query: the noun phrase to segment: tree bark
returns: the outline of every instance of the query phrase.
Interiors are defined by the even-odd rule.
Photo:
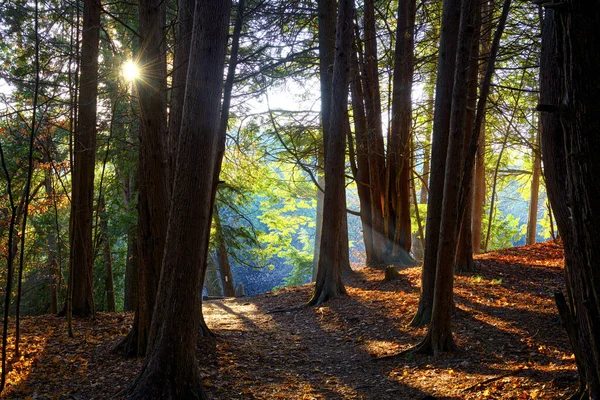
[[[391,110],[392,114],[390,136],[388,141],[387,190],[388,197],[387,202],[391,206],[395,220],[393,224],[395,228],[393,235],[393,241],[391,251],[392,258],[404,262],[413,261],[409,254],[411,247],[411,221],[410,210],[411,158],[412,154],[410,140],[412,133],[412,102],[411,98],[414,67],[414,37],[416,6],[416,0],[400,0],[398,4],[398,17],[394,63],[393,89]]]
[[[347,118],[349,71],[349,59],[352,46],[354,7],[352,0],[343,0],[339,3],[336,41],[336,45],[330,114],[330,122],[325,163],[325,178],[327,183],[325,190],[324,209],[329,210],[324,215],[319,263],[315,290],[308,305],[319,305],[330,299],[346,293],[342,280],[342,265],[343,261],[342,252],[344,235],[342,233],[343,223],[342,218],[346,214],[345,195],[345,154]]]
[[[364,97],[362,89],[362,83],[360,75],[356,47],[351,52],[350,67],[350,87],[356,149],[356,164],[355,179],[360,205],[360,214],[367,265],[374,264],[374,249],[371,211],[372,211],[370,183],[368,142],[365,112],[363,101]]]
[[[215,206],[213,219],[214,221],[216,233],[216,251],[217,261],[219,268],[223,292],[224,297],[235,297],[235,288],[232,275],[224,237],[218,207]]]
[[[468,82],[467,107],[466,109],[463,148],[463,161],[469,156],[468,150],[475,119],[475,113],[477,102],[477,93],[479,69],[479,41],[481,22],[481,3],[475,5],[475,12],[474,31],[471,50],[471,57]],[[471,272],[475,271],[475,264],[473,258],[472,218],[473,200],[473,196],[468,196],[465,203],[462,221],[460,221],[460,230],[457,247],[455,267],[455,273]],[[474,179],[468,182],[472,191],[474,184]]]
[[[473,253],[477,254],[481,253],[482,232],[484,206],[486,189],[485,172],[485,148],[486,144],[485,135],[486,133],[485,114],[482,117],[475,163],[473,196],[472,217],[471,225],[472,227],[472,241]],[[484,35],[480,35],[481,49],[481,57],[485,60],[481,63],[480,70],[480,75],[482,78],[485,73],[491,49],[491,42],[493,14],[492,1],[482,1],[481,19],[482,25],[479,32],[488,32]]]
[[[209,229],[212,211],[212,203],[218,148],[220,140],[220,104],[228,25],[231,1],[207,0],[196,3],[182,121],[179,137],[177,161],[163,265],[148,351],[140,373],[130,391],[129,399],[149,399],[172,398],[198,399],[205,398],[195,354],[197,334],[201,318],[201,286],[207,257]]]
[[[59,266],[56,257],[58,253],[58,246],[56,229],[55,225],[48,228],[47,235],[47,246],[48,251],[47,262],[47,272],[49,277],[50,289],[50,313],[55,315],[58,311],[58,288]],[[52,169],[48,167],[44,179],[44,185],[48,203],[49,202],[54,200],[55,193],[52,183]],[[45,145],[44,162],[48,163],[50,162],[50,158],[48,154],[50,140],[48,140]]]
[[[324,193],[321,189],[317,188],[316,190],[317,202],[315,218],[315,238],[314,242],[313,265],[311,279],[313,283],[316,279],[318,268],[318,262],[320,254],[320,247],[322,227],[323,217],[323,209]],[[322,189],[325,187],[325,181],[322,173],[319,171],[317,174],[317,181]],[[323,164],[323,160],[321,159],[317,161],[321,165]],[[317,157],[322,157],[322,155],[317,155]]]
[[[113,265],[108,227],[108,216],[104,196],[102,196],[100,200],[99,213],[100,211],[100,234],[102,237],[103,259],[103,263],[105,271],[105,279],[106,307],[106,312],[115,312],[116,310],[114,291],[114,285],[112,265]]]
[[[580,375],[580,398],[599,398],[600,392],[600,274],[596,266],[600,257],[600,204],[596,201],[600,191],[595,181],[600,173],[600,163],[597,156],[600,149],[600,119],[600,102],[596,99],[600,86],[600,77],[596,71],[600,62],[600,38],[589,33],[596,31],[600,21],[600,4],[573,0],[562,3],[563,8],[547,8],[542,37],[542,58],[540,71],[541,89],[538,109],[542,111],[543,153],[548,191],[565,249],[565,270],[570,313],[575,325],[577,343],[573,343]]]
[[[127,227],[127,255],[125,271],[125,284],[124,311],[135,311],[137,307],[138,297],[138,283],[139,281],[138,272],[137,217],[136,213],[136,223]],[[130,209],[135,186],[135,173],[130,173],[125,178],[123,182],[123,190],[124,202],[127,209]]]
[[[460,12],[460,20],[454,79],[454,86],[452,94],[450,125],[444,184],[441,221],[437,259],[434,298],[431,319],[427,334],[421,346],[422,351],[436,355],[440,352],[453,351],[457,348],[452,335],[452,311],[454,307],[453,294],[453,267],[455,262],[457,238],[460,228],[459,200],[462,166],[466,115],[468,99],[469,71],[472,66],[471,59],[472,42],[474,36],[475,6],[476,0],[462,0]]]
[[[166,4],[161,0],[141,0],[139,8],[139,30],[142,42],[139,64],[143,66],[143,78],[134,83],[138,95],[140,111],[140,126],[138,218],[138,302],[132,330],[118,347],[127,355],[145,356],[158,287],[165,242],[168,217],[169,197],[168,168],[166,146],[167,129],[166,86],[166,59],[164,33]]]
[[[174,62],[172,76],[172,84],[171,101],[169,115],[168,137],[169,145],[167,150],[169,162],[169,182],[173,185],[176,165],[177,148],[179,139],[179,131],[181,124],[188,66],[188,62],[193,24],[194,1],[182,0],[178,0],[178,6],[176,40]]]
[[[74,163],[73,167],[71,208],[70,263],[71,277],[69,290],[72,295],[72,302],[71,306],[72,314],[82,317],[90,317],[94,314],[93,293],[93,271],[92,226],[96,133],[96,112],[98,85],[98,64],[100,17],[101,11],[99,0],[84,0],[82,41],[78,119],[74,142]],[[65,306],[65,311],[70,307]]]
[[[451,103],[454,81],[454,76],[461,0],[444,0],[439,51],[433,126],[431,168],[429,186],[428,211],[426,221],[426,242],[421,281],[421,293],[417,313],[411,322],[411,326],[423,326],[429,323],[432,311],[440,229],[444,184],[444,175],[450,123],[450,110],[447,104]]]
[[[386,231],[386,220],[389,207],[386,203],[385,182],[385,156],[382,123],[377,50],[377,34],[375,22],[374,0],[364,0],[364,45],[363,76],[364,80],[363,89],[365,99],[364,103],[366,112],[368,146],[369,156],[369,165],[372,205],[371,215],[372,219],[371,225],[373,237],[373,265],[386,265],[388,256],[388,251],[391,241],[386,233],[390,229],[394,232],[393,226],[388,226]]]
[[[223,296],[223,291],[219,283],[219,279],[213,257],[209,256],[207,259],[207,266],[205,275],[204,286],[206,287],[208,296],[217,297]]]
[[[531,245],[536,242],[538,204],[539,196],[539,190],[541,170],[540,141],[541,139],[541,122],[538,117],[538,127],[534,136],[532,152],[533,163],[532,170],[532,177],[530,194],[530,198],[527,227],[526,244]]]

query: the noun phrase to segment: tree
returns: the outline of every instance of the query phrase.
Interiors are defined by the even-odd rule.
[[[222,225],[218,207],[215,207],[213,217],[215,229],[216,252],[217,262],[220,271],[221,283],[223,290],[223,295],[226,297],[235,297],[235,288],[227,251],[227,248],[225,244],[225,239],[223,233]]]
[[[475,119],[475,112],[477,100],[477,93],[479,69],[479,46],[480,42],[479,38],[481,29],[481,4],[477,3],[475,11],[474,32],[474,40],[472,40],[468,82],[467,104],[465,118],[465,125],[464,129],[465,133],[463,140],[463,160],[468,156],[468,150]],[[473,196],[467,196],[466,203],[460,227],[456,255],[455,272],[459,273],[464,272],[473,272],[475,268],[473,257],[472,219],[473,209]],[[475,185],[475,180],[469,182],[472,191]]]
[[[596,180],[600,170],[600,164],[597,155],[600,150],[600,122],[598,118],[600,107],[597,94],[600,89],[600,77],[597,72],[600,61],[600,38],[589,33],[595,31],[600,23],[600,4],[572,0],[561,4],[559,8],[546,8],[542,37],[542,53],[540,71],[540,103],[537,110],[542,111],[542,151],[548,192],[565,249],[565,270],[568,302],[558,309],[571,341],[579,370],[580,388],[573,398],[598,398],[600,394],[600,324],[598,317],[600,313],[600,275],[597,265],[600,255],[600,204],[595,200],[600,193]]]
[[[540,152],[541,130],[541,122],[538,117],[538,128],[536,131],[532,141],[533,148],[532,149],[532,159],[533,157],[531,188],[530,192],[531,196],[529,206],[527,229],[526,244],[531,245],[536,242],[537,232],[537,217],[538,209],[539,193],[541,170],[541,156]]]
[[[103,196],[99,199],[100,203],[98,211],[100,214],[100,229],[103,263],[105,275],[106,310],[109,312],[115,312],[116,307],[115,304],[114,283],[113,276],[113,262],[111,250],[111,242],[108,227],[108,214],[106,208],[105,196]]]
[[[325,161],[325,179],[327,183],[325,188],[324,209],[329,211],[324,214],[320,247],[320,254],[315,289],[309,305],[318,305],[346,292],[342,280],[342,264],[344,260],[342,256],[343,240],[343,217],[346,212],[345,201],[345,157],[348,99],[349,71],[349,60],[352,47],[354,9],[353,0],[343,0],[339,2],[336,36],[336,46],[331,96],[330,118]]]
[[[146,354],[146,350],[158,286],[165,243],[169,201],[169,194],[166,134],[167,130],[166,77],[166,59],[164,33],[166,4],[161,0],[141,0],[139,8],[139,29],[142,43],[138,61],[143,77],[134,82],[140,108],[139,159],[138,185],[139,189],[138,204],[138,300],[132,328],[128,335],[118,346],[125,354],[141,356]]]
[[[321,125],[323,134],[322,147],[320,145],[317,157],[317,164],[323,165],[327,157],[328,136],[330,132],[332,99],[332,86],[336,32],[335,16],[336,12],[336,0],[319,0],[318,4],[319,20],[319,75],[321,90]],[[313,260],[313,280],[315,280],[318,273],[318,263],[321,248],[324,201],[324,193],[318,193],[317,198],[315,248]],[[342,217],[341,242],[343,247],[340,247],[342,268],[343,273],[351,272],[348,253],[347,214],[343,213]],[[319,174],[317,178],[319,192],[323,191],[326,184],[326,178]],[[346,195],[344,190],[338,194],[343,197],[339,201],[345,208],[346,200]]]
[[[364,58],[361,63],[363,67],[363,91],[367,132],[371,198],[371,223],[373,246],[372,264],[377,265],[385,265],[388,260],[388,249],[390,242],[386,232],[386,209],[389,213],[389,208],[386,203],[385,176],[385,156],[382,123],[377,50],[377,34],[375,21],[374,0],[364,0]]]
[[[219,127],[222,80],[227,40],[227,32],[231,2],[220,0],[209,0],[196,2],[181,127],[179,131],[178,151],[163,264],[155,310],[152,322],[148,351],[140,372],[129,392],[131,399],[183,398],[188,399],[205,398],[195,355],[195,345],[201,317],[200,313],[202,278],[207,256],[209,229],[212,211],[212,197],[220,131]]]
[[[411,159],[412,107],[411,97],[414,66],[414,37],[416,5],[415,0],[400,0],[398,4],[398,18],[394,64],[393,92],[392,101],[392,123],[390,137],[388,141],[387,190],[388,202],[393,213],[394,221],[391,225],[395,227],[394,232],[389,232],[389,236],[393,236],[391,253],[393,258],[399,258],[407,262],[408,254],[411,248],[410,186],[411,182]]]
[[[95,0],[84,0],[79,101],[77,124],[74,141],[74,159],[72,185],[71,216],[70,251],[69,263],[70,267],[69,292],[72,299],[71,310],[73,315],[88,317],[94,313],[93,294],[93,271],[92,226],[95,156],[97,98],[98,86],[98,64],[100,17],[101,10],[99,2]],[[68,312],[69,306],[65,305],[64,311]]]
[[[453,339],[451,325],[451,316],[453,308],[453,270],[456,253],[456,248],[461,218],[459,210],[460,179],[462,166],[466,115],[468,98],[469,76],[469,71],[473,65],[470,60],[474,33],[475,7],[476,0],[462,0],[460,12],[460,20],[453,89],[452,96],[448,146],[446,160],[441,218],[436,268],[435,288],[431,319],[427,334],[420,346],[420,351],[436,354],[441,351],[452,351],[456,349],[456,345]]]
[[[445,0],[443,11],[438,59],[438,68],[434,109],[434,117],[432,138],[431,167],[429,185],[428,208],[426,223],[426,244],[421,279],[421,293],[417,313],[411,322],[411,326],[424,326],[430,322],[433,304],[437,259],[444,185],[444,175],[448,142],[448,134],[450,123],[450,109],[445,105],[450,103],[452,96],[458,34],[458,29],[460,18],[460,0]]]

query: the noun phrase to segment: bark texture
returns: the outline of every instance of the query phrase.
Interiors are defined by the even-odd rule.
[[[132,329],[119,346],[127,355],[145,356],[157,292],[165,243],[169,201],[168,170],[166,146],[167,131],[166,80],[166,58],[164,36],[166,2],[159,0],[141,0],[139,7],[139,30],[142,42],[139,63],[142,68],[142,78],[135,84],[140,110],[139,153],[138,238],[138,301]]]
[[[456,254],[457,237],[460,229],[459,200],[462,167],[466,112],[468,100],[469,71],[472,64],[470,60],[474,33],[475,7],[476,0],[463,0],[461,6],[460,20],[454,79],[454,86],[452,94],[450,125],[444,184],[442,210],[437,257],[434,299],[430,324],[427,334],[422,344],[422,350],[428,353],[438,354],[443,351],[452,351],[456,349],[456,345],[453,339],[451,323],[454,305],[453,296],[453,270]]]
[[[385,153],[382,127],[381,104],[379,82],[377,47],[377,33],[375,19],[375,7],[374,0],[364,0],[364,57],[362,61],[363,69],[363,89],[367,129],[371,198],[371,220],[373,247],[373,265],[385,265],[388,260],[388,250],[391,242],[386,232],[395,231],[393,227],[388,226],[386,231],[386,210],[390,210],[386,202],[385,181],[386,177],[385,166]]]
[[[73,315],[84,317],[92,316],[94,312],[93,295],[93,260],[92,227],[96,133],[96,113],[98,86],[98,64],[100,17],[101,12],[99,0],[84,0],[80,80],[78,118],[74,141],[71,212],[70,253],[69,261],[71,272],[70,286],[69,291],[72,295],[71,311]],[[65,306],[65,311],[70,307]]]
[[[221,283],[223,290],[223,295],[226,297],[235,297],[235,288],[227,251],[224,238],[221,220],[219,213],[218,207],[215,207],[213,220],[215,225],[216,235],[216,255],[221,279]]]
[[[546,10],[542,41],[542,57],[540,74],[541,88],[539,109],[542,113],[542,142],[548,194],[554,210],[559,230],[564,242],[566,263],[565,270],[569,303],[568,312],[561,312],[571,316],[565,323],[567,327],[578,365],[581,386],[579,397],[593,399],[600,397],[600,272],[597,266],[600,255],[600,203],[596,200],[600,193],[600,189],[595,181],[600,171],[600,161],[597,156],[600,149],[600,103],[597,98],[600,87],[600,75],[596,72],[600,61],[600,40],[598,36],[589,34],[596,31],[600,23],[600,4],[571,0],[560,4],[564,7]]]
[[[196,340],[201,318],[201,288],[207,256],[209,229],[211,219],[213,194],[220,130],[220,106],[228,24],[231,2],[220,0],[207,0],[196,4],[182,121],[179,135],[177,160],[163,265],[147,355],[139,375],[131,388],[129,399],[152,399],[175,398],[196,399],[205,398],[195,354]]]
[[[411,157],[412,153],[410,143],[412,131],[412,100],[411,96],[414,68],[414,31],[416,7],[416,0],[400,0],[398,4],[398,17],[394,63],[391,128],[388,151],[387,182],[388,204],[390,204],[394,220],[394,232],[389,234],[393,237],[391,252],[392,258],[405,262],[410,262],[409,253],[411,249],[411,220],[410,211]]]
[[[350,0],[342,0],[339,5],[336,39],[336,45],[330,114],[330,122],[325,163],[325,175],[326,183],[324,203],[324,209],[329,211],[324,214],[317,279],[314,294],[308,305],[317,305],[346,292],[342,280],[342,265],[345,261],[341,251],[344,246],[342,241],[347,234],[343,236],[343,218],[346,213],[345,196],[345,152],[346,138],[349,74],[349,61],[353,37],[354,3]]]
[[[461,0],[444,0],[438,62],[432,141],[431,164],[428,199],[428,210],[426,222],[426,241],[421,282],[421,293],[417,313],[411,322],[411,326],[423,326],[429,323],[432,311],[440,229],[444,184],[444,173],[446,165],[446,152],[448,145],[448,135],[450,123],[450,108],[446,105],[451,103],[454,81],[454,76]]]

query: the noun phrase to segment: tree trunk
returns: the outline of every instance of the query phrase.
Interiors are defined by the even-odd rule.
[[[150,399],[173,398],[197,399],[205,398],[196,358],[196,340],[201,318],[201,286],[207,257],[209,229],[212,211],[211,205],[213,194],[218,148],[220,140],[220,105],[228,26],[231,2],[220,0],[208,0],[196,3],[183,114],[179,137],[178,151],[163,266],[148,350],[142,369],[130,391],[129,399]]]
[[[193,24],[194,1],[178,0],[178,8],[175,50],[172,79],[171,105],[170,103],[168,136],[169,144],[167,152],[169,161],[169,182],[173,185],[174,179],[174,173],[176,166],[176,157],[182,116],[188,66],[188,62]]]
[[[445,351],[453,351],[457,348],[452,335],[452,311],[454,307],[453,294],[453,267],[455,262],[457,238],[460,229],[459,200],[461,178],[466,115],[468,99],[468,91],[470,75],[472,42],[474,35],[475,5],[477,0],[463,0],[460,9],[460,20],[451,108],[450,126],[444,183],[442,211],[436,270],[434,299],[430,324],[427,334],[422,344],[422,351],[435,354]]]
[[[409,255],[411,248],[411,225],[410,206],[411,160],[412,108],[412,102],[411,98],[414,66],[414,37],[416,5],[416,0],[400,0],[398,4],[398,17],[394,63],[393,90],[391,112],[392,112],[390,136],[388,142],[387,189],[388,196],[387,203],[392,205],[395,230],[393,234],[393,242],[391,250],[392,258],[398,261],[411,263],[412,259]]]
[[[137,307],[138,297],[138,284],[139,280],[138,273],[138,261],[137,228],[137,223],[127,227],[127,255],[125,271],[125,284],[124,311],[135,311]],[[125,176],[123,183],[123,188],[124,202],[127,209],[130,209],[135,186],[135,173],[131,173]],[[137,213],[136,220],[137,221]]]
[[[209,256],[207,259],[207,265],[204,283],[205,288],[206,286],[208,296],[217,297],[223,296],[223,291],[219,283],[219,279],[216,267],[214,262],[213,257]]]
[[[374,250],[371,209],[372,211],[370,183],[368,142],[365,112],[363,101],[364,97],[362,89],[362,84],[358,66],[357,49],[352,50],[350,62],[350,71],[351,75],[350,84],[356,148],[356,166],[355,179],[360,205],[360,214],[366,258],[366,264],[370,265],[374,263]]]
[[[314,293],[308,305],[318,305],[330,299],[346,293],[342,280],[342,265],[345,261],[342,256],[343,242],[343,218],[346,213],[345,196],[345,150],[346,138],[349,73],[349,59],[352,46],[354,7],[352,0],[342,0],[339,5],[337,26],[336,45],[330,114],[330,122],[325,163],[325,178],[327,183],[325,191],[324,208],[329,211],[324,214],[321,245],[317,278]]]
[[[547,8],[542,38],[542,58],[540,72],[541,88],[539,109],[542,113],[542,134],[544,164],[547,168],[546,179],[549,195],[564,244],[566,261],[565,269],[570,313],[576,329],[576,343],[572,343],[580,374],[580,398],[600,398],[600,274],[596,266],[600,257],[600,204],[596,200],[600,193],[596,180],[600,171],[600,163],[597,155],[600,150],[600,119],[600,103],[597,99],[600,81],[597,69],[600,64],[600,38],[589,33],[596,31],[600,21],[600,4],[571,0],[556,10]]]
[[[477,254],[481,253],[482,232],[484,205],[486,189],[485,174],[485,116],[482,123],[475,163],[475,170],[473,195],[472,218],[471,224],[472,228],[472,241],[473,253]]]
[[[47,236],[48,255],[47,258],[47,272],[49,277],[50,289],[50,313],[55,315],[58,311],[58,289],[59,267],[56,257],[58,253],[58,248],[56,228],[55,226],[48,227]],[[52,168],[47,168],[44,180],[45,191],[48,201],[54,201],[55,192],[52,183]],[[50,140],[46,141],[46,150],[44,153],[44,162],[48,163],[50,162],[50,158],[48,154]]]
[[[317,202],[315,220],[315,238],[314,242],[313,265],[311,280],[313,283],[316,279],[318,268],[318,263],[320,252],[321,233],[322,229],[323,215],[323,209],[324,193],[321,189],[317,188]],[[320,187],[324,189],[325,185],[325,181],[322,173],[318,171],[317,180]],[[321,158],[318,162],[321,166],[323,162]]]
[[[460,11],[461,0],[445,0],[442,19],[441,33],[438,58],[438,70],[437,75],[432,142],[431,170],[429,184],[428,211],[426,221],[426,242],[421,281],[421,293],[417,313],[411,322],[411,326],[423,326],[429,323],[432,312],[437,259],[444,186],[444,173],[446,166],[446,152],[448,145],[448,135],[450,123],[450,109],[446,106],[451,102],[453,89]]]
[[[477,3],[475,11],[474,34],[471,46],[471,57],[468,82],[467,107],[465,117],[465,122],[463,148],[463,161],[469,156],[468,151],[471,138],[471,134],[475,121],[475,111],[477,103],[477,95],[479,68],[479,52],[481,17],[481,4]],[[462,219],[460,223],[460,231],[458,239],[455,267],[455,273],[471,272],[475,271],[475,264],[473,260],[472,214],[473,204],[473,196],[467,196]],[[473,188],[474,180],[470,180],[468,184]]]
[[[221,221],[218,207],[215,206],[213,219],[214,221],[216,233],[216,247],[217,263],[218,263],[223,291],[223,295],[226,297],[235,297],[235,288],[232,275],[223,233]]]
[[[476,156],[473,187],[473,194],[472,219],[471,223],[472,229],[472,240],[473,254],[481,254],[482,232],[483,216],[486,190],[485,171],[485,148],[486,144],[485,137],[486,130],[485,125],[485,115],[483,115],[481,121],[481,130],[480,130]],[[491,42],[493,14],[492,2],[483,1],[481,5],[481,23],[480,32],[487,32],[487,34],[480,35],[481,49],[481,57],[485,60],[481,63],[480,70],[480,75],[482,78],[486,70],[491,49]]]
[[[323,145],[318,147],[317,162],[319,166],[324,167],[326,148],[330,122],[331,89],[334,59],[335,41],[335,30],[336,0],[318,0],[319,46],[319,70],[321,97],[321,112],[320,112],[323,141]],[[320,253],[320,246],[322,235],[324,193],[317,189],[317,205],[315,242],[313,260],[312,282],[316,280]],[[325,178],[319,172],[318,181],[321,189],[325,189]]]
[[[116,312],[114,290],[114,286],[112,266],[112,258],[108,228],[108,216],[104,196],[101,196],[99,209],[100,213],[100,234],[102,238],[103,256],[103,263],[105,271],[105,283],[106,301],[107,307],[106,311],[111,312]]]
[[[385,222],[388,217],[389,207],[386,203],[385,178],[385,156],[382,126],[381,105],[379,85],[377,46],[377,34],[375,22],[374,0],[364,0],[364,46],[363,75],[364,81],[363,90],[365,98],[364,102],[366,113],[369,160],[369,167],[371,190],[371,203],[372,207],[371,211],[374,255],[373,260],[373,265],[383,265],[387,263],[388,251],[391,241],[386,233],[391,229],[394,233],[393,223],[386,228]]]
[[[72,302],[71,306],[72,314],[83,317],[90,317],[94,314],[93,293],[93,271],[92,226],[96,130],[96,112],[98,85],[98,66],[100,18],[101,10],[99,2],[95,0],[84,0],[82,42],[78,121],[75,134],[74,147],[74,159],[72,183],[71,216],[70,255],[69,259],[72,278],[69,290],[72,294]],[[65,311],[70,307],[65,306]]]
[[[526,243],[527,245],[531,245],[536,242],[537,222],[538,205],[539,195],[539,189],[541,170],[540,139],[541,141],[541,122],[538,117],[538,127],[532,143],[534,147],[532,149],[532,155],[533,161],[529,208],[527,228]]]
[[[139,190],[138,207],[138,302],[132,330],[119,346],[127,355],[145,356],[157,292],[165,243],[169,201],[168,170],[165,139],[167,135],[166,118],[166,60],[164,32],[166,5],[162,0],[141,0],[139,10],[139,30],[142,42],[139,63],[144,66],[144,77],[134,84],[138,95],[140,110]]]

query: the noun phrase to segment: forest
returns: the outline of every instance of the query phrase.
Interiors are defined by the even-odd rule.
[[[600,37],[594,34],[600,23],[600,3],[577,0],[141,0],[137,1],[65,0],[5,0],[0,5],[0,294],[3,299],[0,397],[24,399],[359,399],[600,398],[600,185],[594,180],[600,173]]]

